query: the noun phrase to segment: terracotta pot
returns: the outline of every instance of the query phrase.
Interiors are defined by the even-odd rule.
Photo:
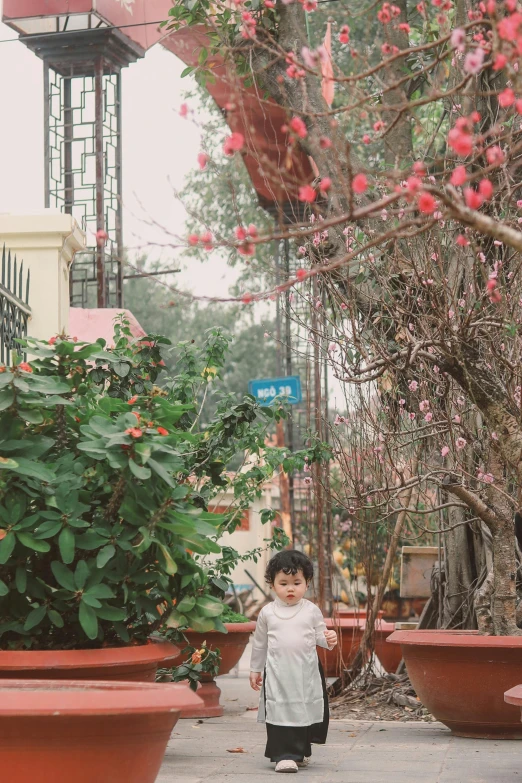
[[[335,630],[338,635],[338,645],[331,650],[325,648],[317,647],[317,652],[325,673],[325,677],[338,677],[341,675],[343,668],[348,668],[355,658],[360,646],[364,625],[364,621],[353,618],[341,618],[337,619],[325,618],[325,622],[329,630]]]
[[[395,630],[395,624],[390,622],[379,620],[376,626],[375,639],[375,653],[386,672],[391,673],[395,673],[402,659],[402,655],[401,648],[397,646],[387,645],[387,640]]]
[[[168,642],[151,641],[143,645],[85,650],[22,651],[0,651],[0,680],[6,678],[31,679],[112,680],[146,682],[154,682],[157,669],[161,666],[173,666],[172,661],[179,656],[179,648]]]
[[[336,608],[336,614],[343,619],[347,618],[348,620],[349,618],[366,620],[367,616],[367,609],[357,608]],[[382,618],[384,615],[383,609],[378,612],[378,618]]]
[[[54,680],[1,680],[0,685],[0,764],[2,783],[94,783],[152,783],[156,780],[170,735],[179,715],[180,700],[186,701],[185,689],[179,686],[144,683]]]
[[[417,631],[396,631],[389,637],[388,642],[400,645],[410,679],[423,705],[439,720],[451,729],[454,734],[467,737],[517,739],[522,739],[522,724],[520,720],[520,711],[512,704],[504,702],[504,693],[522,682],[522,637],[503,637],[481,636],[475,631]]]
[[[228,633],[213,631],[201,633],[190,630],[184,631],[190,645],[199,648],[205,641],[210,649],[219,648],[221,657],[218,675],[227,674],[239,661],[249,641],[250,636],[256,626],[256,622],[247,622],[243,623],[224,623]],[[196,707],[190,707],[181,711],[181,718],[189,718],[218,717],[223,715],[223,708],[219,702],[221,692],[214,679],[209,675],[204,675],[198,687],[197,693],[204,703]],[[183,662],[182,652],[172,665],[176,666]]]
[[[354,618],[342,618],[336,619],[324,619],[328,628],[337,632],[339,641],[337,646],[332,650],[317,647],[318,654],[324,669],[326,677],[339,677],[343,669],[350,666],[359,650],[366,622],[366,617]],[[375,641],[375,652],[384,669],[391,674],[395,672],[402,658],[400,650],[396,650],[386,645],[386,640],[394,631],[394,624],[378,619],[376,624]]]

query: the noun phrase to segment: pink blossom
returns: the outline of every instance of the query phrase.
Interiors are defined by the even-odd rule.
[[[463,67],[466,72],[474,75],[478,73],[481,69],[483,65],[485,53],[483,49],[479,47],[473,51],[468,52],[465,58]]]
[[[500,165],[504,162],[505,156],[503,150],[497,145],[491,147],[486,150],[486,156],[487,162],[491,165]]]
[[[295,116],[291,120],[289,124],[290,129],[300,138],[305,138],[308,132],[305,124],[303,120],[299,117]]]
[[[311,203],[315,200],[316,196],[316,192],[311,185],[307,184],[299,188],[298,197],[300,201]]]
[[[341,27],[339,36],[339,40],[341,44],[348,44],[350,39],[349,37],[350,31],[350,30],[349,26],[345,24]]]
[[[441,455],[443,458],[447,456],[450,450],[448,446],[446,445],[442,447],[441,451]]]
[[[424,420],[429,423],[429,421],[430,423],[433,417],[433,413],[431,412],[427,412],[424,418]]]
[[[430,404],[429,400],[425,399],[426,400],[422,400],[419,404],[419,408],[421,412],[425,412],[429,410]]]
[[[458,414],[453,417],[453,421],[457,424],[460,424],[461,420],[460,414],[459,416]]]
[[[457,438],[455,444],[458,450],[464,449],[467,444],[467,441],[462,437]]]
[[[414,380],[412,380],[408,385],[409,390],[412,392],[413,392],[417,391],[418,387],[418,382]]]
[[[313,480],[312,477],[308,476],[303,479],[305,485],[309,486],[311,485]]]
[[[352,188],[355,193],[360,194],[366,191],[368,186],[367,178],[364,174],[360,173],[353,178],[352,184]]]
[[[209,160],[209,155],[203,152],[200,152],[197,157],[197,159],[200,169],[203,170],[205,169]]]
[[[467,179],[467,175],[466,168],[462,165],[456,167],[452,173],[450,180],[450,183],[455,186],[460,186],[464,184]]]
[[[228,136],[225,140],[223,146],[223,150],[226,155],[230,156],[234,154],[234,152],[240,151],[244,145],[244,136],[239,132],[235,132]]]
[[[463,52],[465,43],[466,37],[465,31],[461,28],[456,28],[452,31],[451,38],[451,46],[461,52]]]

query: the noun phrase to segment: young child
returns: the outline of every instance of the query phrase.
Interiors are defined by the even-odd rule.
[[[328,631],[319,608],[303,597],[313,576],[313,563],[303,553],[293,550],[284,550],[272,557],[267,566],[265,578],[275,594],[275,600],[260,611],[254,636],[250,670],[250,685],[255,690],[260,690],[258,722],[266,722],[267,740],[265,756],[276,763],[275,772],[298,772],[298,766],[305,766],[311,754],[311,743],[325,744],[328,729],[329,711],[324,674],[317,654],[316,645],[331,649],[337,644],[336,631]]]

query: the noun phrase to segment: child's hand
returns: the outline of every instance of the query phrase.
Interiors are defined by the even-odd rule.
[[[261,672],[250,672],[250,687],[256,691],[259,691],[261,687],[263,679]]]
[[[328,645],[328,649],[332,649],[336,646],[337,642],[337,635],[335,631],[331,630],[328,630],[324,632],[324,634]]]

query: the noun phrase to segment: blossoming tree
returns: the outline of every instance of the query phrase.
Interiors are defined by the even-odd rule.
[[[269,128],[274,109],[283,107],[287,120],[277,131],[287,140],[284,157],[259,155],[258,167],[279,193],[283,181],[288,204],[276,203],[276,231],[268,235],[244,224],[238,212],[236,234],[223,237],[218,227],[188,236],[188,244],[234,247],[246,257],[274,238],[290,238],[300,259],[296,272],[272,290],[242,296],[245,306],[292,289],[321,315],[313,331],[336,377],[346,385],[349,408],[359,407],[372,477],[367,487],[346,462],[345,501],[352,514],[371,506],[384,518],[406,519],[423,496],[430,513],[439,513],[446,547],[446,622],[463,625],[475,622],[463,613],[460,592],[473,597],[483,631],[516,635],[517,569],[514,516],[522,501],[521,326],[522,185],[519,180],[522,144],[522,7],[514,0],[398,0],[394,3],[327,2],[326,15],[319,0],[239,0],[220,2],[185,0],[173,7],[170,25],[206,24],[210,46],[201,52],[198,77],[211,80],[217,52],[227,65],[231,97],[225,108],[232,134],[198,161],[202,169],[222,156],[256,155],[255,136],[237,130],[239,120],[248,128],[248,101],[254,88]],[[315,176],[303,176],[303,154],[310,162]],[[289,202],[296,218],[288,222]],[[346,452],[339,442],[339,459]]]

